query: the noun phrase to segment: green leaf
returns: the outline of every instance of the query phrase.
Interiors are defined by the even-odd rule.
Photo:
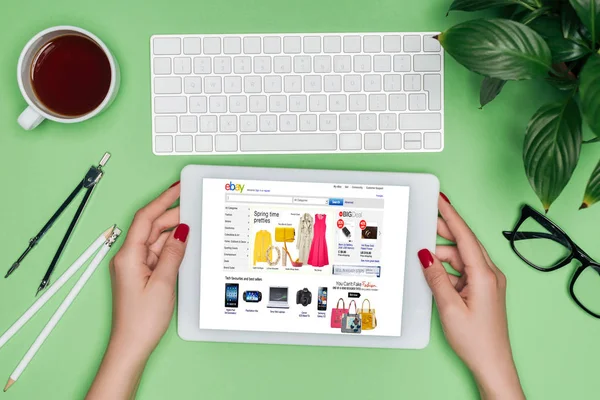
[[[521,0],[523,1],[515,0],[454,0],[449,9],[449,11],[477,11],[497,7],[516,5],[523,5],[532,8],[539,7],[535,0]]]
[[[526,174],[532,187],[542,203],[546,212],[560,194],[570,179],[579,159],[582,142],[582,124],[580,112],[574,100],[570,97],[566,102],[549,104],[542,107],[534,114],[527,128],[524,144],[524,151],[523,156]]]
[[[550,76],[544,79],[551,85],[557,89],[563,91],[572,91],[576,89],[579,83],[579,81],[575,79],[567,79],[559,77],[554,76]]]
[[[553,63],[567,62],[582,58],[591,52],[591,49],[570,39],[565,39],[563,35],[563,30],[561,25],[561,21],[558,17],[542,16],[531,22],[529,26],[543,37],[551,50]]]
[[[600,142],[600,137],[596,137],[585,141],[583,141],[583,144],[590,144]]]
[[[531,12],[528,12],[521,16],[519,20],[520,23],[527,25],[539,17],[548,13],[551,9],[551,7],[547,6],[546,6],[535,10]]]
[[[600,0],[569,0],[574,9],[582,22],[589,30],[594,43],[598,42],[600,39]]]
[[[482,108],[496,98],[506,83],[506,81],[495,78],[485,77],[482,82],[480,90],[480,103]]]
[[[455,26],[440,34],[438,38],[446,51],[461,64],[471,71],[484,75],[504,80],[514,80],[529,79],[546,74],[550,68],[552,58],[550,50],[543,38],[529,27],[514,21],[498,19],[480,19],[465,22]]]
[[[592,174],[586,188],[583,201],[580,209],[587,208],[600,200],[600,161],[592,173]]]
[[[588,59],[580,74],[580,98],[582,110],[587,122],[594,133],[600,137],[600,55],[594,55]]]
[[[578,30],[580,25],[580,21],[575,11],[569,3],[567,2],[562,4],[560,13],[561,17],[561,25],[563,36],[564,38],[569,39],[573,38],[580,37]]]

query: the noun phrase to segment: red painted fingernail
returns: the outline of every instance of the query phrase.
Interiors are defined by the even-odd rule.
[[[433,258],[430,251],[426,249],[423,249],[418,252],[418,256],[420,261],[422,265],[425,269],[429,267],[433,264]]]
[[[174,183],[168,188],[172,188],[180,184],[180,181],[178,181]]]
[[[451,204],[450,200],[448,198],[443,192],[440,192],[440,196],[448,203]]]
[[[186,242],[189,232],[189,226],[186,224],[179,224],[174,233],[174,238],[179,241],[182,242]]]

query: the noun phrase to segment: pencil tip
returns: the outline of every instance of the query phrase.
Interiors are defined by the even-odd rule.
[[[4,392],[6,392],[15,382],[15,380],[11,378],[10,377],[5,387],[4,388]]]

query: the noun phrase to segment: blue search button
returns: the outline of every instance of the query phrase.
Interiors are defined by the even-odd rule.
[[[343,206],[344,204],[344,199],[336,198],[330,198],[329,201],[329,205],[332,206]]]

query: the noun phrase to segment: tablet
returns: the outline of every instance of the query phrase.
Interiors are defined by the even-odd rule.
[[[375,172],[257,168],[190,165],[181,173],[181,222],[191,226],[187,249],[180,271],[178,301],[178,333],[184,340],[201,341],[390,348],[424,348],[429,341],[432,299],[416,254],[422,248],[435,249],[439,182],[434,175]]]

